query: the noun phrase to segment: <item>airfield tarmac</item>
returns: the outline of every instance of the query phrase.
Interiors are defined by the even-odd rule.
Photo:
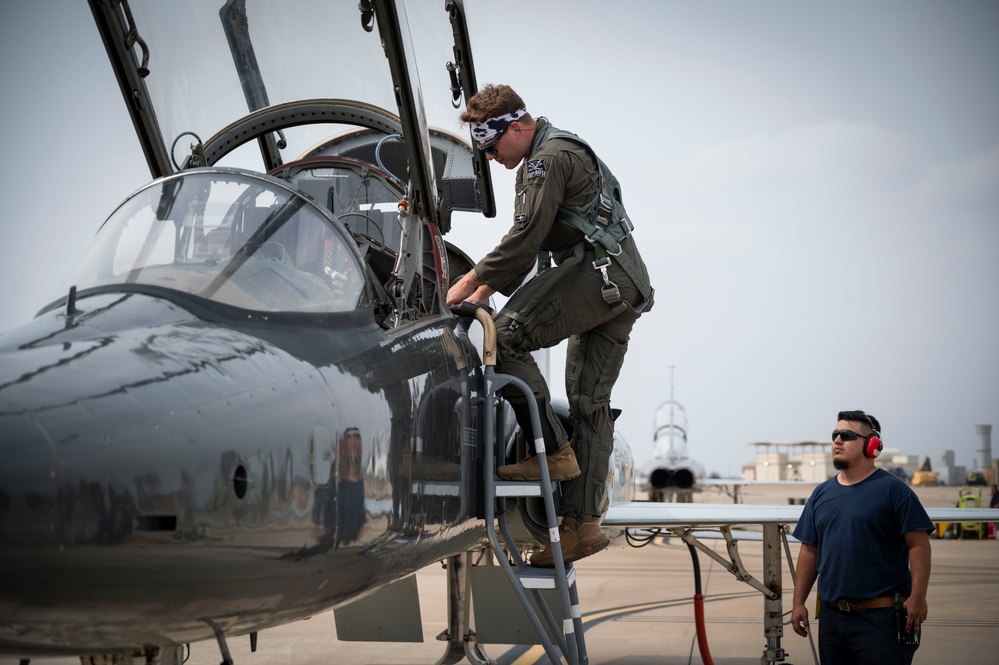
[[[689,549],[678,538],[660,539],[641,549],[629,548],[621,540],[606,551],[576,563],[587,651],[591,665],[666,665],[703,662],[696,644],[693,605],[694,586]],[[999,663],[999,540],[932,540],[933,561],[929,593],[929,615],[914,663]],[[256,652],[251,654],[248,637],[233,638],[227,642],[235,665],[434,665],[444,652],[444,645],[434,639],[445,628],[446,572],[436,564],[416,574],[422,601],[424,643],[359,643],[338,641],[332,612],[260,633]],[[709,556],[699,555],[707,639],[712,660],[718,665],[758,665],[765,647],[762,594],[736,579]],[[778,504],[808,497],[812,486],[757,486],[741,490],[743,503]],[[485,644],[482,650],[500,665],[528,665],[548,662],[541,647]],[[809,643],[786,626],[781,644],[787,653],[786,663],[802,664],[817,663]],[[914,488],[925,506],[947,507],[956,505],[958,487]],[[214,640],[192,644],[187,665],[218,665],[221,657]],[[762,543],[742,540],[738,550],[748,572],[762,578]],[[793,582],[785,561],[783,581],[785,622],[789,616]],[[696,502],[730,503],[732,498],[714,491],[697,495]],[[78,665],[79,659],[36,659],[50,665]],[[723,540],[705,541],[724,556]],[[0,658],[0,665],[16,665],[17,660]],[[790,543],[792,557],[797,557],[797,544]],[[814,590],[808,605],[814,616]],[[811,624],[817,640],[817,623]]]

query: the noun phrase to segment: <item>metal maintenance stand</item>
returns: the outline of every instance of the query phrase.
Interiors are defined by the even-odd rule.
[[[541,481],[505,481],[498,478],[496,468],[504,462],[504,451],[496,445],[496,414],[500,390],[509,386],[524,393],[527,398],[534,432],[541,432],[539,412],[533,393],[523,381],[513,376],[496,373],[496,333],[492,317],[487,310],[474,306],[474,313],[464,306],[455,312],[461,316],[473,316],[482,326],[484,332],[481,401],[485,523],[489,541],[497,561],[552,664],[584,665],[588,663],[584,642],[575,571],[572,565],[564,562],[560,540],[554,498],[554,488],[550,477],[543,437],[536,438],[534,442],[540,469]],[[505,500],[519,497],[539,497],[543,499],[548,529],[554,555],[554,568],[532,567],[524,561],[508,526]],[[546,589],[557,590],[562,619],[556,619],[542,597],[541,592]]]

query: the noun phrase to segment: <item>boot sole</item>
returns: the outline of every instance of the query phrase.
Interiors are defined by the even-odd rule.
[[[522,474],[509,474],[505,475],[501,473],[497,472],[497,474],[502,480],[519,481],[539,481],[541,480],[540,476],[530,476]],[[573,474],[551,475],[550,480],[553,482],[561,482],[575,479],[581,475],[581,471],[577,471]]]

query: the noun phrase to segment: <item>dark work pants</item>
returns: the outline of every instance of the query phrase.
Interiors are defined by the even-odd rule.
[[[863,612],[845,612],[827,605],[822,605],[819,623],[819,642],[818,647],[821,665],[910,665],[918,645],[902,645],[898,644],[893,608],[870,609]]]
[[[631,329],[639,316],[627,303],[635,303],[641,298],[621,269],[613,265],[610,274],[627,302],[611,307],[601,297],[602,278],[592,266],[592,254],[588,254],[538,275],[516,293],[497,316],[498,370],[524,380],[538,401],[546,452],[552,453],[569,438],[551,409],[549,389],[530,352],[569,340],[566,364],[566,388],[573,434],[571,442],[582,472],[580,478],[564,483],[559,513],[583,520],[600,519],[607,508],[606,485],[613,446],[613,424],[610,408],[611,391],[622,367]],[[531,426],[524,421],[524,398],[516,391],[507,388],[503,394],[517,412],[522,429],[529,431]]]

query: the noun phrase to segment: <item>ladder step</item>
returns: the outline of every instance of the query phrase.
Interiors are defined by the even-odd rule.
[[[538,497],[543,496],[542,483],[539,481],[510,481],[496,480],[494,483],[496,497]],[[554,491],[554,482],[552,485]]]
[[[529,589],[556,589],[556,568],[551,568],[535,567],[525,563],[516,569],[515,573],[524,588]],[[568,562],[565,566],[567,583],[570,587],[574,584],[576,579],[574,567]]]
[[[412,491],[417,494],[422,494],[430,496],[459,496],[462,488],[458,482],[430,481],[412,480],[411,485]]]

